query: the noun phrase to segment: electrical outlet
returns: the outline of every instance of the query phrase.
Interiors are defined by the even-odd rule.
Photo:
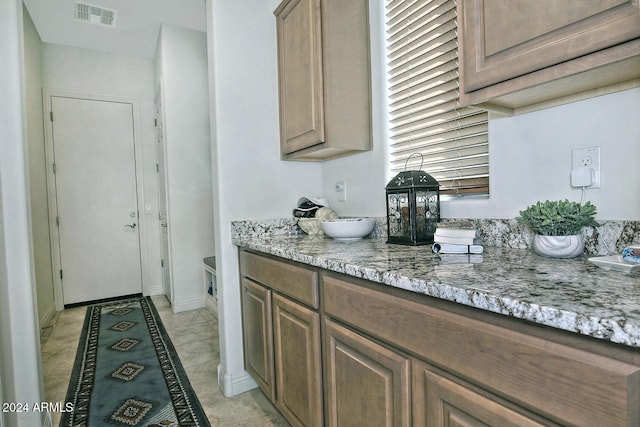
[[[580,168],[587,168],[593,170],[592,177],[592,185],[588,186],[588,188],[600,188],[601,184],[600,155],[600,148],[598,145],[597,147],[579,148],[572,150],[572,175],[575,175],[575,171]]]
[[[346,182],[347,181],[344,180],[336,182],[335,187],[335,191],[339,193],[338,196],[338,201],[341,202],[346,202],[347,198],[346,193]]]
[[[589,168],[592,166],[593,162],[593,161],[590,155],[589,155],[578,158],[578,161],[581,167],[584,167]]]

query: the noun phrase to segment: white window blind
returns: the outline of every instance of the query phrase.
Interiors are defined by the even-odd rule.
[[[488,128],[488,114],[484,110],[460,107],[459,100],[456,6],[455,0],[386,0],[387,55],[391,154],[391,169],[394,174],[405,169],[405,163],[412,153],[421,152],[425,158],[422,169],[440,181],[442,194],[487,194],[489,189]],[[407,171],[420,169],[421,156],[413,156],[407,164]]]

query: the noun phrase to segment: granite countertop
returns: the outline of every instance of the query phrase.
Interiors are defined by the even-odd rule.
[[[385,238],[367,238],[357,241],[336,241],[329,238],[300,235],[264,235],[266,236],[234,236],[233,243],[237,246],[391,286],[560,329],[617,343],[640,348],[640,276],[604,270],[587,261],[587,256],[570,259],[552,259],[539,256],[529,249],[517,249],[485,246],[483,255],[436,255],[431,252],[431,246],[406,246],[385,244]]]

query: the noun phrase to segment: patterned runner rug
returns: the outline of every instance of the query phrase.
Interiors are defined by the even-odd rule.
[[[73,412],[63,413],[60,426],[163,426],[210,426],[197,398],[189,382],[175,350],[150,299],[144,297],[91,305],[88,308],[69,387],[66,401],[74,404]]]

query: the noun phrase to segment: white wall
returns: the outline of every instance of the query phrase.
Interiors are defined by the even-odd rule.
[[[202,262],[203,258],[214,255],[213,212],[208,86],[206,33],[164,25],[161,30],[155,62],[156,81],[162,81],[164,98],[164,114],[168,210],[173,297],[172,308],[174,313],[205,306],[205,296]]]
[[[221,365],[218,373],[224,395],[234,395],[256,385],[246,377],[243,366],[240,298],[237,250],[231,243],[230,222],[237,219],[261,219],[289,217],[299,197],[303,195],[315,195],[321,192],[322,168],[321,164],[280,161],[279,146],[276,36],[274,11],[280,0],[207,0],[209,67],[212,110],[212,148],[214,193],[215,245],[218,285]]]
[[[523,209],[539,200],[571,199],[579,202],[582,190],[570,187],[571,148],[601,146],[602,184],[600,189],[586,190],[585,200],[589,200],[598,207],[597,219],[610,220],[640,220],[640,174],[636,173],[640,158],[640,89],[637,88],[512,117],[491,116],[489,127],[491,196],[483,199],[457,199],[442,202],[442,216],[446,218],[514,218]],[[388,154],[386,129],[384,79],[384,56],[380,57],[383,46],[382,1],[371,0],[372,73],[374,102],[374,151],[326,162],[322,165],[323,192],[329,199],[331,206],[341,215],[360,215],[385,216],[385,196],[384,187],[391,177],[387,164]],[[347,180],[347,202],[338,202],[333,184],[342,178]]]
[[[462,200],[446,203],[443,207],[443,216],[448,217],[514,218],[520,210],[537,201],[564,199],[579,201],[581,197],[581,190],[570,187],[571,152],[572,148],[601,146],[601,165],[602,182],[601,189],[586,190],[585,200],[589,200],[598,207],[597,219],[610,220],[640,220],[640,175],[635,172],[640,161],[640,89],[637,88],[517,116],[493,119],[489,122],[491,198],[483,200]]]
[[[42,88],[42,43],[27,10],[23,7],[24,21],[24,41],[26,101],[29,177],[31,212],[32,233],[34,237],[33,246],[36,281],[39,323],[41,327],[45,326],[55,314],[55,306],[50,242],[49,241],[49,225],[47,201],[47,190],[44,141]]]
[[[66,91],[75,93],[123,97],[137,100],[140,120],[139,136],[142,149],[142,171],[143,187],[142,192],[144,203],[151,206],[152,210],[140,218],[140,224],[144,229],[143,253],[149,261],[146,270],[143,263],[143,275],[146,279],[143,290],[144,294],[156,294],[161,292],[160,248],[156,165],[154,115],[154,83],[153,62],[149,59],[110,54],[89,50],[45,43],[43,49],[44,87],[49,90]]]
[[[20,0],[0,2],[0,91],[2,98],[0,105],[0,144],[1,148],[0,163],[0,355],[0,397],[3,402],[40,402],[44,398],[35,294],[35,275],[33,265],[33,249],[31,245],[30,210],[28,195],[25,92],[23,52],[23,27],[22,4]],[[9,426],[30,426],[43,425],[43,415],[35,412],[21,413],[6,413],[0,413],[0,423]]]
[[[489,198],[461,198],[442,202],[442,216],[446,218],[514,218],[523,209],[537,201],[564,199],[580,201],[582,190],[570,187],[571,153],[572,148],[601,146],[601,189],[587,189],[584,197],[598,207],[597,220],[640,220],[640,174],[636,173],[640,158],[640,89],[637,88],[512,117],[489,116],[489,144],[491,194]],[[323,193],[328,195],[331,205],[341,215],[359,215],[384,216],[384,187],[388,181],[386,139],[375,139],[373,152],[330,161],[323,164]],[[334,181],[347,178],[348,200],[343,203],[335,201]]]

